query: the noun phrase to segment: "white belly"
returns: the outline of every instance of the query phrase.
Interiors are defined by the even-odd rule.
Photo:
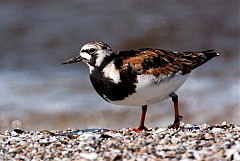
[[[151,104],[162,101],[163,100],[169,97],[170,92],[175,92],[185,81],[189,75],[183,75],[179,73],[169,80],[167,79],[169,78],[158,78],[154,76],[148,75],[139,75],[138,78],[138,83],[136,89],[136,93],[134,93],[123,100],[119,101],[115,101],[111,102],[111,103],[119,105],[134,106],[141,106]]]

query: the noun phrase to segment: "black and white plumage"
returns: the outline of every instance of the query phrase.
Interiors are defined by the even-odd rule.
[[[88,65],[90,70],[90,79],[94,88],[102,98],[111,103],[119,105],[134,106],[142,106],[143,111],[141,121],[139,128],[140,130],[145,129],[144,122],[147,105],[159,102],[171,96],[174,103],[175,115],[175,119],[174,124],[170,127],[179,128],[180,116],[178,112],[178,98],[175,92],[186,80],[192,70],[203,64],[212,58],[219,55],[213,50],[209,50],[198,52],[175,52],[159,49],[145,48],[134,50],[118,51],[114,52],[107,44],[99,41],[93,41],[95,42],[90,42],[84,45],[81,49],[78,56],[74,57],[63,63],[64,64],[68,64],[82,61]]]

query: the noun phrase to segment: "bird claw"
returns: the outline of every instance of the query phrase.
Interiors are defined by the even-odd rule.
[[[144,131],[148,131],[148,128],[144,126],[143,127],[135,128],[131,128],[130,127],[129,132],[133,132],[133,131],[137,133],[142,133]]]
[[[168,129],[178,129],[179,127],[179,122],[175,122],[174,120],[174,123],[168,126]]]
[[[183,118],[183,116],[179,116],[179,118],[174,120],[174,123],[168,126],[169,129],[173,128],[174,129],[178,129],[180,126],[180,122]]]

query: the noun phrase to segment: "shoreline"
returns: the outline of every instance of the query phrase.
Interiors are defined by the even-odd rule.
[[[193,160],[216,160],[220,159],[233,160],[240,160],[240,125],[232,124],[227,124],[224,122],[221,124],[212,125],[202,124],[203,125],[182,124],[178,130],[163,128],[153,128],[141,133],[131,132],[127,128],[119,129],[94,129],[76,130],[70,129],[62,131],[51,130],[35,131],[24,131],[17,129],[0,133],[0,160],[6,160],[14,158],[17,160],[124,160],[122,159],[131,160],[137,159],[150,160],[178,160],[182,159]]]

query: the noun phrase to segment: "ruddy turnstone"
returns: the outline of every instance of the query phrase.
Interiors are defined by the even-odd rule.
[[[145,117],[148,105],[159,102],[169,97],[171,97],[174,104],[175,118],[174,123],[168,127],[171,128],[179,128],[179,124],[182,116],[179,115],[178,106],[178,96],[174,93],[186,80],[192,70],[203,64],[212,58],[219,55],[213,50],[209,50],[197,52],[175,52],[161,49],[143,48],[135,50],[116,51],[114,52],[106,43],[99,41],[93,41],[84,45],[77,56],[70,59],[62,64],[67,64],[79,62],[84,62],[89,66],[90,74],[90,79],[94,88],[101,97],[108,102],[118,105],[135,106],[142,106],[142,114],[138,130],[148,130],[144,125]]]

